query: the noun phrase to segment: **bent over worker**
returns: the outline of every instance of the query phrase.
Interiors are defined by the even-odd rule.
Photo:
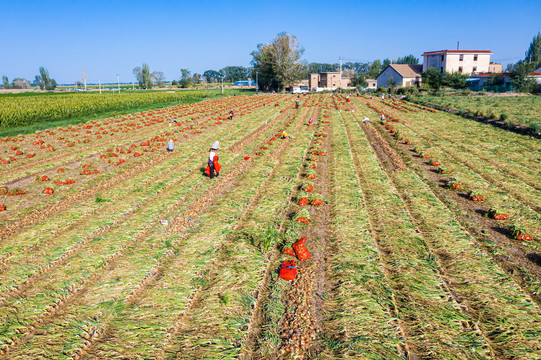
[[[210,151],[208,161],[208,165],[205,171],[205,172],[211,179],[215,176],[219,176],[219,173],[221,169],[221,165],[218,163],[218,159],[219,141],[215,141],[217,142],[214,142],[210,149]],[[214,175],[214,172],[216,172],[216,175]]]

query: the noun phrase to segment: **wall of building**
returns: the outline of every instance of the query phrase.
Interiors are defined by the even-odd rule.
[[[497,72],[501,72],[501,63],[500,66],[500,71],[490,71],[489,69],[491,53],[444,53],[440,54],[436,54],[424,55],[423,66],[423,73],[429,68],[434,68],[441,72],[447,72],[451,73],[455,72],[459,72],[470,75],[476,73]]]
[[[488,72],[491,73],[501,73],[503,72],[503,68],[502,64],[496,63],[491,62],[489,65],[489,69]]]
[[[484,73],[489,71],[490,58],[491,54],[470,54],[472,53],[463,54],[459,54],[454,53],[450,54],[447,54],[446,58],[445,71],[451,73],[456,72],[460,72],[465,74]],[[475,60],[475,55],[477,55],[477,60]]]
[[[395,71],[392,67],[387,67],[384,71],[379,74],[376,80],[377,80],[377,87],[387,87],[388,85],[388,80],[392,77],[395,81],[395,86],[403,86],[403,80],[402,76]]]
[[[311,91],[315,91],[319,85],[320,79],[320,75],[318,74],[309,74],[309,84],[308,84],[310,92]]]
[[[429,68],[436,68],[439,72],[443,69],[445,70],[446,63],[445,62],[445,54],[436,54],[432,55],[424,55],[423,66],[423,70],[421,71],[425,72]]]
[[[367,84],[367,88],[374,89],[378,88],[377,87],[377,80],[375,79],[366,79]]]

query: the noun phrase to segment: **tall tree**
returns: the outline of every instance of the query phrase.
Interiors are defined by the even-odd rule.
[[[82,77],[84,85],[84,89],[86,90],[86,88],[88,76],[86,69],[83,68],[81,72]]]
[[[221,73],[224,77],[224,81],[227,82],[233,82],[241,80],[246,80],[249,75],[250,71],[251,70],[241,66],[227,66],[220,70]]]
[[[222,78],[222,73],[219,72],[214,70],[206,70],[203,74],[203,76],[207,78],[207,81],[211,82],[215,82]]]
[[[132,71],[132,72],[139,84],[140,89],[150,89],[152,86],[152,76],[148,64],[143,64],[142,67],[135,67]]]
[[[391,64],[391,60],[387,58],[385,59],[384,60],[382,64],[381,67],[382,71],[384,69]]]
[[[526,53],[525,52],[525,57],[524,62],[532,63],[536,66],[541,65],[541,33],[538,32],[538,33],[533,39]]]
[[[257,51],[252,52],[253,59],[252,62],[254,69],[265,76],[270,77],[270,81],[266,81],[272,87],[281,90],[292,85],[296,80],[300,79],[303,70],[303,66],[301,59],[304,49],[300,46],[297,38],[290,34],[284,32],[278,34],[276,38],[269,44],[260,44]]]
[[[423,72],[422,75],[422,81],[430,87],[434,89],[438,89],[442,86],[443,82],[444,75],[439,71],[435,68],[428,68],[427,71]]]
[[[191,72],[187,69],[183,68],[185,69],[181,69],[181,77],[179,83],[181,88],[187,88],[191,86],[193,81],[191,74]]]
[[[405,56],[397,59],[396,64],[419,64],[419,58],[417,58],[412,54]]]
[[[40,67],[39,69],[40,75],[35,76],[35,80],[36,86],[37,86],[42,90],[53,90],[56,88],[57,84],[55,80],[50,78],[48,71],[48,70],[43,67]]]
[[[194,84],[201,84],[201,75],[197,73],[194,73],[192,77],[192,80]]]
[[[381,69],[381,60],[377,59],[373,61],[374,62],[370,65],[370,69],[368,73],[368,75],[371,77],[369,78],[374,78],[380,73]]]
[[[142,78],[145,85],[144,89],[151,89],[152,87],[152,78],[149,66],[148,64],[143,64],[142,69]]]
[[[156,71],[151,74],[151,77],[153,81],[156,86],[161,87],[165,84],[165,76],[163,72],[159,71]]]
[[[9,89],[10,86],[9,83],[8,77],[4,75],[2,78],[3,82],[3,88],[5,89]]]

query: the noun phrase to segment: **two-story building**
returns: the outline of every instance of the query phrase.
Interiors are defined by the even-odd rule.
[[[318,74],[309,74],[309,87],[310,91],[317,91],[318,88],[331,89],[336,89],[340,87],[345,88],[350,86],[351,80],[350,78],[340,77],[340,72],[323,72]]]
[[[448,72],[450,73],[457,72],[467,74],[487,73],[497,69],[496,64],[490,62],[490,58],[493,53],[489,50],[441,50],[437,51],[432,51],[423,53],[423,67],[422,71],[424,72],[429,68],[435,68],[442,73]]]

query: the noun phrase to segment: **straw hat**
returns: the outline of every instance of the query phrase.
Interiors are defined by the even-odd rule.
[[[219,141],[216,141],[212,144],[211,149],[214,150],[219,150]]]

